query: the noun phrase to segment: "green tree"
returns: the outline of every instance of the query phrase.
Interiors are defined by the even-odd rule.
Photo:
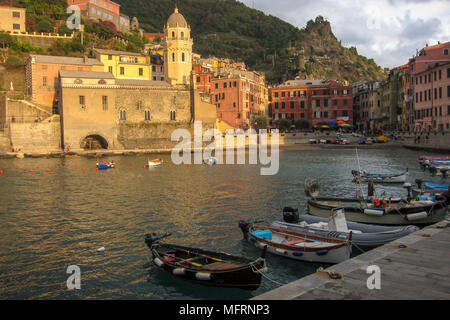
[[[285,131],[290,128],[291,124],[292,124],[291,120],[286,119],[282,119],[278,121],[278,126],[281,132]]]
[[[50,18],[46,17],[42,17],[38,23],[37,22],[35,29],[36,27],[37,32],[46,32],[48,33],[53,32],[55,25],[55,21]]]
[[[299,119],[294,122],[295,127],[298,129],[309,129],[311,128],[311,124],[308,120],[304,119]]]
[[[0,32],[0,46],[3,48],[9,47],[13,44],[13,40],[11,36],[9,34]]]
[[[266,129],[269,127],[269,123],[270,121],[269,117],[265,115],[259,115],[253,119],[252,124],[257,130]]]

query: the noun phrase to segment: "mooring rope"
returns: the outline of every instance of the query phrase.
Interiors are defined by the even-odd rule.
[[[258,262],[258,260],[253,263],[250,263],[251,268],[254,273],[258,273],[259,274],[268,280],[277,284],[281,286],[286,285],[270,278],[266,275],[265,276],[264,272],[259,269],[258,270],[254,264],[254,263]],[[263,260],[265,260],[264,258]]]

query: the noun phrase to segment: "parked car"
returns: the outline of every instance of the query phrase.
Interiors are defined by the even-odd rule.
[[[362,138],[361,137],[358,141],[358,144],[366,144],[366,139]]]
[[[309,142],[309,144],[318,144],[318,140],[316,139],[310,139]]]
[[[320,139],[320,143],[323,144],[327,144],[328,140],[324,139]]]
[[[385,136],[379,136],[377,139],[377,141],[381,143],[385,143],[388,142],[388,138]]]

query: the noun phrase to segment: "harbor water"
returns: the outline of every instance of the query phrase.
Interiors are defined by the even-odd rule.
[[[151,254],[144,241],[145,233],[172,233],[167,242],[256,258],[262,253],[244,240],[237,223],[242,219],[282,220],[281,209],[285,206],[298,207],[300,212],[304,212],[307,198],[304,192],[305,179],[312,178],[319,182],[321,196],[355,197],[356,186],[352,181],[351,170],[359,169],[355,148],[304,150],[280,150],[280,171],[274,176],[260,176],[260,165],[170,165],[170,155],[161,156],[167,163],[159,167],[144,169],[148,156],[107,157],[101,161],[115,160],[117,168],[105,171],[95,171],[97,159],[79,158],[54,159],[34,158],[0,160],[0,235],[0,299],[248,299],[312,273],[324,265],[295,261],[272,255],[267,256],[268,271],[259,289],[251,292],[238,289],[208,287],[181,280],[149,265]],[[423,153],[401,149],[357,149],[361,168],[372,172],[400,173],[409,168],[408,181],[412,183],[418,178],[439,183],[449,182],[420,169],[417,159]],[[66,282],[70,275],[66,272],[70,265],[79,265],[81,272],[81,290],[68,290]],[[399,184],[389,185],[375,185],[377,194],[385,193],[395,196],[406,196],[406,190]],[[105,251],[97,252],[102,246]]]

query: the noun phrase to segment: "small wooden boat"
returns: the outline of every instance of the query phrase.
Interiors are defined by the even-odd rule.
[[[450,162],[450,157],[437,157],[423,156],[419,158],[419,162],[420,164],[425,166],[429,164],[429,163],[436,162]]]
[[[151,250],[153,257],[152,263],[159,268],[182,279],[194,281],[201,284],[225,287],[234,287],[249,290],[255,290],[260,286],[262,274],[267,271],[265,260],[265,254],[266,250],[264,247],[260,258],[253,260],[243,257],[235,256],[225,253],[209,251],[171,244],[162,244],[158,241],[171,234],[161,235],[153,233],[146,235],[145,241]]]
[[[261,248],[267,246],[267,252],[288,258],[303,261],[327,263],[339,263],[349,259],[352,248],[351,241],[352,233],[349,234],[349,238],[344,240],[332,237],[325,237],[317,235],[307,234],[271,227],[273,226],[256,226],[251,222],[240,220],[239,225],[243,233],[244,238],[257,247]]]
[[[163,160],[158,158],[159,159],[156,159],[148,160],[148,167],[157,166],[158,166],[164,163],[164,161]]]
[[[216,165],[218,162],[217,158],[213,157],[211,157],[209,158],[204,160],[204,163],[211,166]]]
[[[350,230],[352,233],[352,244],[357,248],[373,248],[382,245],[400,238],[420,229],[416,226],[410,225],[398,227],[388,226],[382,226],[352,222],[346,221],[345,212],[338,210],[335,212],[330,212],[330,218],[317,217],[303,214],[299,215],[298,210],[287,206],[283,211],[283,221],[275,221],[270,224],[276,228],[290,230],[308,235],[317,235],[327,237],[333,237],[345,240],[348,239]]]
[[[352,173],[356,182],[363,182],[386,183],[404,183],[406,180],[408,175],[408,171],[407,169],[404,173],[398,174],[375,174],[364,171],[359,171],[353,170]]]
[[[97,163],[96,165],[99,170],[105,170],[113,168],[115,168],[115,163],[113,162],[109,162],[107,163]]]

